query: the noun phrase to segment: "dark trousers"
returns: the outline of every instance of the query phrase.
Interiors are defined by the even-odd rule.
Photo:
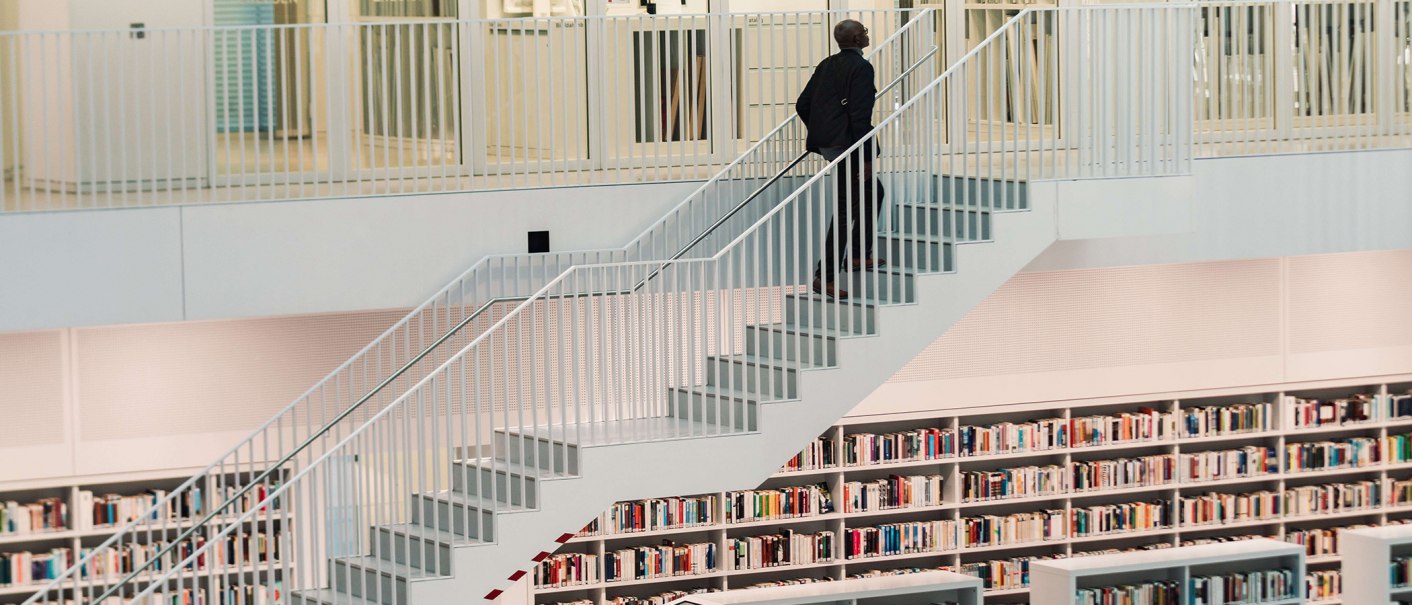
[[[850,157],[839,164],[836,173],[836,190],[835,211],[823,240],[823,257],[816,269],[814,278],[826,283],[834,283],[837,270],[843,265],[839,256],[862,262],[872,257],[875,234],[875,221],[885,196],[881,183],[874,178],[872,162],[862,162]],[[850,233],[846,241],[839,241],[836,225]],[[849,254],[841,255],[846,245]]]

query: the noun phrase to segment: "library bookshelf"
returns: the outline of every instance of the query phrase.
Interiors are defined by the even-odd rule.
[[[754,491],[780,491],[761,508],[778,516],[738,515],[738,493],[695,494],[690,505],[670,498],[634,502],[638,515],[606,513],[540,565],[527,594],[536,604],[627,605],[638,602],[661,603],[691,593],[939,569],[982,577],[986,603],[1029,603],[1029,561],[1265,537],[1305,546],[1309,579],[1323,588],[1310,602],[1339,605],[1337,532],[1339,528],[1412,522],[1412,451],[1403,435],[1412,434],[1412,382],[1326,381],[1211,393],[1165,393],[1162,399],[1132,397],[948,410],[899,416],[846,418]],[[978,455],[961,455],[974,441],[957,437],[969,427],[991,427],[1055,419],[1054,426],[1079,427],[1078,420],[1122,415],[1158,425],[1155,431],[1120,426],[1112,433],[1130,439],[1086,438],[1041,449],[992,448]],[[1267,460],[1245,474],[1188,478],[1181,468],[1135,481],[1099,483],[1095,489],[1079,490],[1073,469],[1123,463],[1146,469],[1166,458],[1178,462],[1246,448],[1259,449]],[[811,538],[827,533],[827,553],[810,552],[807,563],[740,569],[729,548],[740,540],[788,533]],[[604,580],[611,556],[646,553],[645,560],[664,560],[686,545],[710,545],[714,555],[708,566],[697,557],[679,558],[662,577]],[[1188,434],[1184,418],[1200,409],[1233,409],[1241,405],[1262,406],[1257,423],[1222,431],[1207,424],[1195,435]],[[878,483],[907,484],[913,506],[852,506],[858,486]],[[853,536],[898,524],[904,547],[850,552]],[[1026,471],[999,483],[1026,488],[982,492],[980,478],[1028,467],[1049,468],[1050,478]],[[1337,412],[1317,423],[1309,423],[1309,401],[1315,402],[1313,419],[1325,403],[1355,402],[1357,413]],[[1011,527],[983,524],[981,537],[971,530],[985,517],[1033,516]],[[1265,510],[1226,515],[1253,505],[1246,494],[1266,492]],[[1188,501],[1207,504],[1199,518],[1182,509]],[[810,486],[822,486],[833,506],[822,506]],[[1357,503],[1349,507],[1320,504],[1336,496]],[[1305,502],[1283,509],[1286,493]],[[1111,523],[1121,516],[1141,523]],[[1376,456],[1365,450],[1369,442],[1377,445]]]
[[[1206,544],[1134,553],[1124,553],[1035,562],[1031,569],[1034,605],[1087,605],[1111,602],[1130,602],[1157,605],[1173,605],[1191,603],[1246,603],[1252,605],[1302,605],[1306,600],[1299,592],[1303,589],[1304,551],[1300,546],[1265,538],[1233,542]],[[1115,599],[1118,594],[1130,600]]]
[[[1408,571],[1412,566],[1412,525],[1395,525],[1391,526],[1351,529],[1342,531],[1339,538],[1344,548],[1343,571],[1346,603],[1386,604],[1390,603],[1403,604],[1412,603],[1412,582],[1408,578]]]
[[[67,565],[77,561],[87,549],[94,548],[187,480],[199,469],[183,473],[134,473],[129,475],[30,483],[0,491],[0,604],[20,603],[43,587]],[[241,562],[229,565],[226,576],[232,589],[246,590],[256,586],[278,586],[282,575],[291,572],[289,566],[279,560],[281,527],[291,522],[290,515],[278,507],[243,520],[244,529],[227,537],[239,544]],[[150,554],[191,527],[243,485],[244,473],[208,474],[192,497],[175,504],[141,533],[141,544]],[[80,590],[101,589],[121,581],[129,571],[116,561],[98,563],[76,584]],[[211,535],[237,521],[258,496],[248,495],[243,502],[230,506],[230,512],[215,519]]]

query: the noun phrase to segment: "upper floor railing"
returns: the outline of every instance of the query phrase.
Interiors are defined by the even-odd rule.
[[[422,193],[575,184],[707,178],[791,115],[794,98],[817,61],[834,51],[831,24],[846,17],[862,21],[879,41],[897,31],[916,11],[864,10],[482,20],[403,20],[357,23],[65,32],[0,32],[0,163],[7,175],[0,187],[0,211],[22,211]],[[913,59],[900,50],[874,56],[880,74],[893,73]]]

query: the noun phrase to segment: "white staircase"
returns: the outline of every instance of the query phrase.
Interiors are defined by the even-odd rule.
[[[835,220],[836,174],[851,169],[847,156],[826,166],[805,164],[812,177],[770,179],[794,169],[802,131],[786,123],[624,250],[483,261],[170,498],[205,480],[218,480],[201,520],[142,520],[95,549],[100,554],[156,543],[159,562],[136,564],[113,582],[91,582],[72,569],[29,603],[121,601],[252,604],[251,591],[298,605],[448,603],[491,597],[616,500],[738,489],[756,484],[875,389],[1056,239],[1053,200],[1030,200],[1028,178],[1091,170],[1096,157],[1105,172],[1128,166],[1132,176],[1185,168],[1176,106],[1121,127],[1124,134],[1141,134],[1142,145],[1116,137],[1107,122],[1067,129],[1020,116],[1040,106],[1049,115],[1066,115],[1078,101],[1116,103],[1122,93],[1098,95],[1079,79],[1013,89],[1003,75],[1025,71],[1014,49],[1048,32],[1072,30],[1075,49],[1106,35],[1105,27],[1171,26],[1187,7],[1147,8],[1124,23],[1110,18],[1135,9],[1024,10],[886,118],[859,146],[879,143],[885,152],[875,164],[886,198],[865,197],[853,212],[879,215],[874,247],[889,267],[840,274],[853,297],[838,301],[808,291],[827,221]],[[260,530],[276,539],[277,556],[250,558],[227,547]],[[1153,69],[1134,62],[1120,66],[1125,75]],[[784,184],[787,196],[768,192],[771,184]]]

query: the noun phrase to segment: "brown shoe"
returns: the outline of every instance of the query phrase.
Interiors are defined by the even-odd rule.
[[[847,299],[850,295],[846,290],[838,289],[835,283],[830,282],[826,285],[821,282],[821,280],[816,278],[813,282],[812,287],[813,292],[819,294],[838,299]]]
[[[868,259],[855,259],[851,261],[851,266],[854,271],[867,271],[886,266],[886,262],[884,259],[876,258],[870,258]]]

